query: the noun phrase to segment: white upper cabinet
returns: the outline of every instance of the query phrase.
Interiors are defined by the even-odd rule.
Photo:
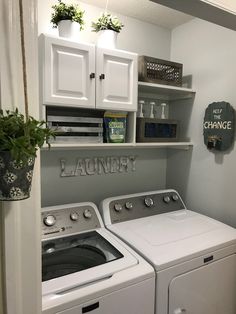
[[[88,44],[80,44],[66,40],[52,37],[43,36],[43,103],[50,105],[64,105],[80,107],[93,108],[95,107],[95,49],[94,45]]]
[[[49,36],[41,35],[42,59],[42,83],[43,97],[42,101],[44,105],[69,106],[76,107],[106,109],[132,111],[137,111],[137,54],[118,50],[111,50],[98,48],[95,55],[95,45],[74,42],[64,39]]]
[[[96,82],[97,86],[96,93],[96,108],[132,111],[136,111],[137,107],[137,56],[136,54],[118,50],[110,50],[101,48],[97,48],[96,59]]]

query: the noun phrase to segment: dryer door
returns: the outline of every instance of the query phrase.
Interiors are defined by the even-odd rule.
[[[236,300],[235,296],[236,286],[236,254],[230,256],[194,270],[176,277],[171,282],[169,286],[169,314],[227,314],[236,314]]]

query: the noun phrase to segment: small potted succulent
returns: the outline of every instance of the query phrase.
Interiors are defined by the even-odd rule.
[[[50,137],[54,137],[54,131],[51,130],[46,126],[44,121],[38,121],[30,116],[26,119],[23,114],[19,113],[17,109],[14,111],[6,111],[0,110],[0,200],[20,200],[28,198],[30,195],[31,184],[33,173],[34,161],[36,156],[36,152],[38,148],[42,147],[45,141],[49,146],[49,141]]]
[[[102,47],[115,49],[116,47],[117,36],[119,32],[120,32],[124,25],[119,20],[116,16],[112,16],[110,13],[104,12],[106,13],[102,13],[100,17],[94,22],[92,22],[92,31],[97,32],[99,32],[99,38],[98,36],[97,46]]]
[[[58,27],[59,35],[59,36],[64,37],[74,38],[74,39],[78,38],[78,36],[79,32],[83,29],[84,21],[83,17],[84,15],[84,11],[80,10],[79,6],[76,4],[66,4],[60,0],[58,0],[58,4],[53,5],[52,8],[54,10],[51,16],[51,24],[52,22],[54,28]]]

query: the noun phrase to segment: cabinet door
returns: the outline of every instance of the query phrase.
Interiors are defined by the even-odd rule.
[[[119,110],[132,111],[137,111],[137,56],[136,54],[118,50],[112,50],[100,48],[97,48],[96,65],[96,108]]]
[[[93,108],[95,107],[95,49],[94,45],[77,43],[62,39],[44,36],[44,49],[43,72],[43,104],[70,106]]]
[[[169,287],[169,314],[236,314],[236,299],[235,295],[236,287],[236,255],[234,255],[227,257],[200,268],[179,276],[172,280]]]

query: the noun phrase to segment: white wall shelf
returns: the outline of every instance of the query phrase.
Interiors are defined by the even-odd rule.
[[[172,100],[176,100],[193,98],[195,94],[195,90],[188,88],[174,86],[158,84],[143,82],[138,81],[138,87],[139,95],[148,97],[149,98],[153,97],[155,98],[158,96],[159,99]]]
[[[187,150],[192,147],[193,147],[193,143],[191,142],[156,142],[154,143],[95,143],[91,144],[85,143],[55,143],[51,144],[51,146],[50,150],[63,150],[86,149],[118,149],[141,148],[165,148],[182,149]],[[43,150],[48,150],[48,146],[44,145]]]
[[[158,142],[160,143],[154,142],[156,143],[137,143],[134,145],[138,148],[163,148],[180,149],[187,150],[194,146],[193,142]]]

